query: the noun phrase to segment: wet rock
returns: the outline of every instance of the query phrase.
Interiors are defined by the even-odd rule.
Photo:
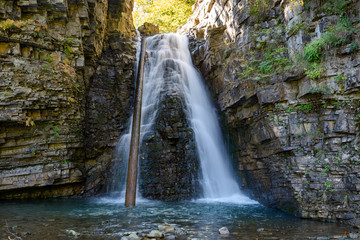
[[[199,196],[200,188],[198,176],[199,170],[199,161],[197,157],[195,146],[194,134],[188,122],[183,108],[182,101],[178,95],[169,92],[160,104],[154,131],[146,134],[141,147],[140,176],[140,181],[139,186],[143,196],[147,198],[168,201],[176,201],[193,198]]]
[[[166,233],[174,233],[175,231],[175,226],[169,224],[165,224],[163,225],[159,225],[158,228],[159,231],[162,231]]]
[[[230,233],[227,227],[223,227],[219,229],[219,233],[222,235],[226,235],[230,234]]]
[[[147,237],[152,238],[164,238],[164,233],[161,232],[157,230],[152,230],[148,235],[147,233]]]
[[[132,233],[128,233],[129,235],[126,234],[126,233],[124,234],[128,236],[126,236],[121,237],[121,240],[136,240],[141,239],[136,232],[130,232]]]
[[[183,230],[185,229],[179,228],[175,228],[175,239],[178,240],[183,240],[187,239],[187,233],[188,235],[187,231]]]

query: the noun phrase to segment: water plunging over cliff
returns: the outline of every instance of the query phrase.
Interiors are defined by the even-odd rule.
[[[188,49],[188,41],[186,37],[173,34],[167,34],[165,35],[156,35],[147,39],[147,57],[145,66],[144,77],[141,130],[141,142],[146,138],[153,137],[153,130],[158,123],[156,121],[159,115],[159,105],[170,96],[176,96],[183,108],[188,123],[192,130],[196,144],[196,151],[200,161],[201,171],[200,181],[203,191],[203,195],[206,200],[230,201],[240,203],[252,203],[253,201],[244,196],[241,192],[237,183],[234,179],[229,163],[228,156],[222,139],[222,135],[216,114],[216,111],[211,101],[201,77],[197,71],[193,66],[190,53]],[[129,133],[121,138],[119,146],[119,152],[123,154],[123,160],[127,157],[129,146]]]

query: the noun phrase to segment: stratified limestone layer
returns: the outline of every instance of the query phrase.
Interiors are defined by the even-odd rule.
[[[123,81],[127,89],[131,89],[135,56],[134,44],[130,38],[136,34],[131,22],[132,1],[119,1],[113,4],[106,1],[26,1],[1,1],[0,7],[0,198],[52,197],[78,195],[87,192],[97,192],[104,184],[105,180],[99,176],[110,167],[112,159],[110,153],[117,141],[116,137],[107,139],[106,146],[94,154],[85,154],[86,146],[94,146],[86,141],[84,131],[86,127],[92,128],[94,124],[90,118],[86,116],[85,108],[91,103],[92,108],[97,107],[93,98],[103,97],[104,92],[98,92],[96,96],[89,94],[89,89],[95,89],[93,78],[95,71],[98,76],[107,72],[115,72],[112,66],[98,67],[98,59],[102,57],[103,50],[112,49],[120,54],[115,65],[121,68],[116,81]],[[115,121],[120,122],[114,125],[120,128],[124,120],[98,117],[104,124],[100,131],[105,131],[107,126],[113,126]],[[123,29],[120,23],[111,29],[105,27],[113,21],[109,18],[108,6],[111,7],[112,16],[126,25]],[[114,44],[105,37],[105,33],[123,37]],[[131,46],[126,49],[114,46],[124,45]],[[121,114],[126,114],[127,109],[123,108]],[[120,58],[128,54],[128,60]],[[116,100],[107,103],[117,105]]]

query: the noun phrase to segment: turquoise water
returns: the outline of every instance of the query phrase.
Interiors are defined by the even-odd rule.
[[[203,239],[303,239],[313,236],[326,236],[343,234],[347,227],[337,224],[303,220],[263,206],[259,204],[244,205],[224,203],[186,202],[175,204],[167,204],[159,202],[152,202],[142,201],[133,209],[125,208],[122,202],[111,199],[103,199],[99,199],[57,200],[15,201],[0,202],[0,210],[1,228],[0,239],[7,239],[8,233],[6,233],[5,220],[12,232],[23,233],[29,232],[32,234],[21,237],[25,239],[75,239],[66,233],[66,230],[73,230],[81,234],[76,239],[120,239],[124,232],[135,231],[145,234],[152,230],[156,230],[158,225],[168,223],[182,228],[188,232],[188,239],[194,238]],[[218,229],[225,226],[232,232],[229,236],[219,236]]]

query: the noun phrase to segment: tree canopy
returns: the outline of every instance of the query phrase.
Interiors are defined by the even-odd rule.
[[[153,23],[158,25],[160,32],[164,33],[169,32],[176,32],[178,27],[184,25],[192,12],[192,6],[195,2],[195,0],[135,0],[135,4],[133,14],[135,27],[139,27],[145,22]]]

